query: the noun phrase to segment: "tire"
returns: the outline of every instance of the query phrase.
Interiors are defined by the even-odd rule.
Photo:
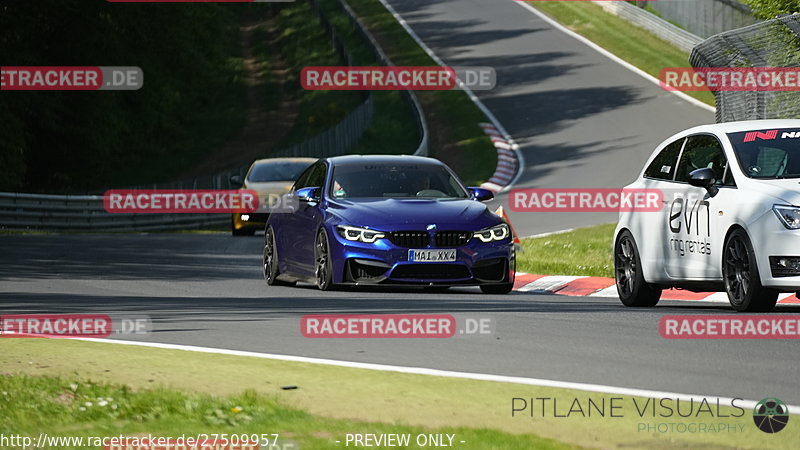
[[[267,285],[284,286],[292,286],[296,283],[282,281],[277,278],[279,273],[279,263],[277,249],[275,243],[275,235],[271,226],[265,230],[265,239],[262,263],[263,263],[263,268],[264,278]]]
[[[771,311],[777,302],[778,292],[762,286],[755,258],[755,253],[747,233],[742,228],[737,228],[730,233],[724,244],[722,259],[722,270],[725,287],[731,305],[736,311],[745,312],[764,312]]]
[[[662,289],[646,282],[643,275],[641,261],[637,246],[632,235],[628,230],[624,230],[620,234],[614,247],[614,263],[616,286],[620,300],[627,307],[654,307],[658,302],[661,295]]]
[[[481,285],[480,287],[481,291],[485,294],[506,294],[510,293],[513,289],[514,282],[494,285]]]
[[[330,260],[329,243],[326,231],[322,228],[317,235],[315,243],[315,275],[317,287],[321,290],[326,291],[333,290],[334,286],[332,279],[332,265]]]
[[[509,268],[514,274],[507,283],[490,285],[481,285],[480,288],[483,294],[495,294],[499,295],[506,294],[510,293],[513,289],[515,281],[516,269],[516,264],[515,253],[513,253],[511,259],[509,263]]]
[[[231,219],[231,232],[232,236],[253,236],[255,233],[255,229],[251,228],[236,229],[234,223],[233,216]]]

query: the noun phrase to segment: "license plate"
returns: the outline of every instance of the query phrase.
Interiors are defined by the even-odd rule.
[[[419,262],[451,262],[456,261],[456,249],[437,249],[435,250],[409,250],[408,261]]]

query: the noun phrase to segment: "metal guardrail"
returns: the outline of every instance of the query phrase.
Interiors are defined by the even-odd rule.
[[[109,213],[104,210],[102,195],[52,195],[0,192],[0,229],[23,229],[73,231],[156,231],[223,227],[231,221],[230,214],[159,214]],[[371,124],[374,113],[374,99],[370,92],[365,92],[364,101],[346,116],[343,120],[316,136],[288,148],[270,153],[266,156],[298,156],[325,157],[343,154],[356,143]],[[208,176],[173,182],[134,187],[141,189],[231,189],[230,177],[234,175],[244,176],[249,167],[240,167]],[[415,94],[411,91],[400,91],[411,108],[420,134],[420,143],[412,154],[419,155],[428,155],[428,131],[423,110]],[[344,0],[337,0],[338,4],[372,50],[378,60],[387,65],[393,65],[378,43]],[[344,61],[351,65],[353,60],[333,26],[315,0],[309,0],[313,9],[319,16],[322,24],[331,37],[333,45]]]
[[[657,0],[638,3],[641,5],[646,3],[664,19],[678,24],[683,28],[703,38],[707,38],[716,34],[754,24],[758,21],[753,15],[750,7],[735,0]]]
[[[688,31],[682,29],[651,13],[629,3],[618,1],[596,1],[593,2],[608,12],[617,16],[631,23],[647,30],[664,40],[688,52],[690,52],[694,46],[702,42],[702,38]]]
[[[374,114],[374,97],[370,94],[366,100],[354,109],[340,122],[334,126],[311,138],[287,148],[269,153],[268,157],[289,157],[310,156],[319,158],[339,155],[343,154],[357,143],[363,134],[371,124]]]
[[[142,231],[194,229],[223,226],[231,220],[230,215],[220,214],[145,214],[107,213],[103,207],[103,197],[96,195],[50,195],[15,193],[0,193],[0,227],[12,229],[34,229],[92,231]]]

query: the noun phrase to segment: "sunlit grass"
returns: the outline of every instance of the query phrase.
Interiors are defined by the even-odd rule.
[[[542,11],[570,29],[582,35],[615,55],[653,76],[658,78],[662,69],[670,67],[690,67],[688,53],[665,41],[650,32],[606,11],[599,6],[590,2],[572,1],[535,1],[528,4]],[[709,91],[691,91],[686,94],[710,105],[715,106],[714,95]]]
[[[523,251],[517,255],[517,270],[528,273],[544,275],[576,275],[613,277],[612,241],[615,224],[601,225],[577,229],[572,231],[535,238],[529,238],[522,241]]]

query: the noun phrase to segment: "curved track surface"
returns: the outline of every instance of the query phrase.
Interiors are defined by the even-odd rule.
[[[447,64],[453,66],[491,66],[497,71],[497,87],[490,91],[475,91],[477,95],[518,143],[525,160],[524,171],[515,188],[551,188],[555,187],[608,188],[622,187],[633,181],[656,146],[672,134],[696,125],[714,122],[714,114],[663,90],[657,85],[624,67],[541,19],[512,0],[387,0],[428,46]],[[530,235],[584,225],[617,221],[614,213],[511,213],[511,220],[520,235]],[[505,194],[498,199],[508,204]]]
[[[309,286],[282,288],[264,286],[260,271],[261,237],[237,238],[219,234],[125,235],[10,235],[0,236],[0,304],[4,313],[60,312],[150,315],[155,329],[141,340],[334,359],[550,379],[625,387],[753,399],[776,396],[791,404],[800,404],[800,392],[794,379],[800,347],[787,340],[709,341],[671,341],[660,338],[657,322],[665,314],[734,314],[726,305],[666,302],[653,309],[624,309],[616,299],[524,294],[488,296],[473,288],[454,289],[443,295],[411,290],[348,290],[324,294]],[[517,187],[620,187],[632,181],[656,144],[676,131],[713,120],[713,114],[681,100],[560,31],[509,0],[389,0],[415,30],[449,65],[489,65],[498,71],[498,88],[477,94],[519,143],[527,165]],[[308,339],[300,336],[299,317],[312,313],[401,313],[447,313],[495,320],[495,333],[489,337],[442,339]],[[523,235],[616,220],[613,214],[538,215],[519,213],[511,215],[516,229]],[[798,306],[782,305],[776,314],[798,313]]]
[[[654,309],[626,309],[615,299],[523,294],[488,296],[473,288],[455,289],[446,294],[433,294],[415,290],[348,290],[325,294],[308,285],[291,288],[267,287],[259,270],[262,237],[234,238],[224,235],[186,235],[0,236],[0,303],[3,313],[60,313],[143,314],[153,318],[153,333],[131,339],[354,361],[539,378],[696,394],[758,399],[775,395],[790,404],[800,404],[800,396],[794,376],[800,348],[790,340],[704,341],[663,340],[658,333],[658,321],[663,314],[735,314],[723,304],[664,302]],[[413,313],[448,313],[477,318],[492,317],[496,331],[490,336],[443,339],[309,339],[300,335],[300,316],[313,313]],[[800,306],[782,305],[777,313],[799,313]]]

